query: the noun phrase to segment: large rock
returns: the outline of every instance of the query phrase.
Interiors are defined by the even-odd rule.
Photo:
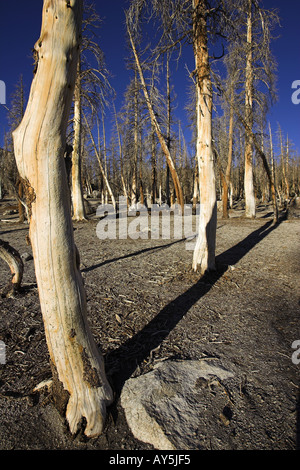
[[[233,376],[231,372],[225,369],[215,360],[192,360],[188,361],[167,361],[159,363],[151,372],[137,378],[131,378],[126,382],[121,395],[121,404],[125,412],[127,422],[134,436],[140,441],[151,444],[156,450],[197,450],[201,448],[199,436],[201,432],[201,423],[211,420],[217,420],[222,417],[222,412],[226,407],[227,399],[221,382]],[[218,392],[210,393],[213,385]],[[227,418],[223,415],[223,422],[219,424],[223,425]]]

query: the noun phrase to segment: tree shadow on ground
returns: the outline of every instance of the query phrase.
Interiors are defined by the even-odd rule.
[[[136,256],[144,254],[148,252],[162,250],[172,246],[179,243],[186,241],[186,239],[181,239],[170,243],[153,247],[154,246],[147,248],[131,253],[118,257],[107,260],[104,261],[95,265],[82,269],[81,268],[81,272],[85,272],[86,273],[94,270],[104,266],[111,263],[119,261]]]
[[[117,349],[109,353],[105,358],[108,375],[117,398],[119,397],[125,382],[133,373],[140,364],[150,355],[151,351],[159,346],[193,306],[210,291],[213,286],[224,274],[227,270],[229,265],[235,265],[260,242],[277,228],[280,223],[275,224],[271,221],[268,222],[250,234],[244,239],[232,247],[216,257],[216,270],[203,276],[190,288],[167,305],[141,330]],[[112,368],[114,372],[110,375],[109,371]]]

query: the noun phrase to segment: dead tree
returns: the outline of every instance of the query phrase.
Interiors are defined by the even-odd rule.
[[[175,190],[178,203],[181,207],[183,212],[184,208],[184,202],[183,193],[180,181],[177,173],[176,168],[170,153],[166,140],[163,135],[162,131],[154,111],[151,99],[147,87],[143,71],[137,49],[136,48],[133,33],[130,24],[130,15],[131,14],[127,13],[126,20],[127,30],[135,60],[141,83],[142,88],[145,98],[146,104],[148,108],[150,118],[156,133],[163,152],[170,170],[171,175],[173,180]]]
[[[193,0],[193,40],[196,71],[197,109],[197,156],[199,172],[200,200],[200,211],[198,235],[193,258],[193,269],[203,274],[207,271],[215,270],[215,253],[217,218],[215,177],[213,148],[212,143],[212,86],[210,74],[210,69],[208,48],[207,25],[206,20],[207,6],[205,0]]]
[[[41,34],[35,46],[35,50],[38,58],[37,69],[31,87],[30,96],[23,120],[13,134],[16,159],[20,174],[30,191],[27,200],[30,222],[30,237],[33,253],[41,307],[53,375],[53,395],[56,403],[64,398],[63,408],[71,433],[76,433],[84,418],[86,423],[84,432],[88,436],[98,436],[103,429],[107,405],[112,402],[112,390],[105,376],[104,363],[102,356],[96,345],[87,322],[87,311],[86,296],[79,267],[79,254],[75,245],[64,157],[66,145],[66,133],[75,85],[76,75],[82,32],[81,28],[83,4],[83,0],[44,0]]]

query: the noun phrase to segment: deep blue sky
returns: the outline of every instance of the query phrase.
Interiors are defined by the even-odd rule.
[[[39,38],[41,23],[42,0],[28,0],[24,2],[2,1],[0,5],[0,79],[6,83],[7,91],[7,106],[10,102],[10,97],[21,74],[23,74],[27,92],[29,92],[32,76],[32,62],[31,51],[35,42]],[[273,50],[278,62],[278,82],[279,102],[271,109],[270,120],[275,134],[278,121],[281,126],[285,137],[288,133],[296,148],[300,151],[299,121],[300,113],[300,105],[293,105],[291,99],[292,91],[291,86],[293,81],[300,80],[300,43],[299,32],[300,4],[299,0],[264,0],[264,8],[278,8],[281,19],[281,27],[278,31],[281,37],[273,44]],[[125,59],[128,55],[124,24],[124,9],[129,3],[125,0],[97,0],[96,4],[100,15],[104,20],[100,33],[100,45],[105,54],[107,66],[113,75],[111,82],[117,93],[118,98],[117,107],[122,100],[124,92],[130,80],[130,73],[126,70]],[[176,114],[181,119],[185,119],[182,109],[187,99],[186,93],[188,84],[187,73],[182,62],[178,71],[173,77],[176,92],[179,104]],[[5,109],[0,105],[0,144],[2,144],[4,130],[7,129]],[[192,71],[194,65],[192,61],[187,63]]]

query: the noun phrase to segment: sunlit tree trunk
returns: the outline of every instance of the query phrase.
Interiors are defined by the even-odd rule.
[[[127,203],[127,207],[130,207],[128,193],[126,186],[124,177],[123,160],[123,152],[122,147],[121,138],[118,120],[116,110],[114,104],[114,110],[116,125],[117,134],[118,138],[119,149],[120,163],[120,174],[122,187],[124,196],[126,199]]]
[[[171,99],[170,78],[170,57],[168,53],[167,58],[167,145],[170,152],[171,150]],[[168,165],[167,164],[166,173],[166,202],[169,207],[170,205],[170,170]]]
[[[198,235],[193,258],[193,269],[203,274],[207,271],[215,270],[215,256],[216,234],[217,219],[216,198],[215,176],[213,150],[212,145],[212,87],[210,73],[207,34],[207,28],[205,16],[206,8],[206,0],[193,0],[194,14],[193,22],[194,36],[194,49],[196,68],[197,108],[197,155],[199,171],[200,201],[200,211]]]
[[[30,93],[29,101],[23,120],[13,135],[17,165],[25,187],[26,201],[29,210],[30,226],[30,238],[34,257],[35,269],[46,336],[53,375],[53,391],[55,403],[64,398],[64,411],[71,433],[77,432],[79,426],[85,418],[85,435],[96,436],[102,432],[107,406],[112,400],[112,392],[105,375],[103,358],[96,345],[87,322],[87,309],[85,292],[79,266],[79,255],[74,240],[68,187],[64,158],[66,143],[66,131],[74,91],[81,36],[81,27],[83,4],[82,0],[44,0],[41,36],[35,46],[38,62]]]
[[[228,150],[227,166],[224,179],[222,179],[223,187],[222,204],[223,202],[223,218],[229,218],[228,209],[228,199],[231,180],[232,154],[233,156],[233,130],[234,116],[233,101],[234,97],[233,95],[233,91],[231,91],[230,113],[229,122]]]
[[[132,208],[136,208],[137,200],[137,190],[138,158],[138,81],[137,72],[135,68],[134,89],[134,129],[133,131],[134,135],[134,139],[133,146],[134,144],[133,153],[133,159],[132,163],[133,171],[132,175],[131,196],[131,204]]]
[[[256,213],[254,188],[253,173],[253,138],[252,134],[253,122],[253,70],[252,57],[253,59],[252,48],[252,0],[248,0],[247,34],[247,58],[246,63],[245,102],[245,119],[249,130],[246,129],[245,154],[245,171],[244,178],[245,200],[245,216],[248,218],[255,218]]]

